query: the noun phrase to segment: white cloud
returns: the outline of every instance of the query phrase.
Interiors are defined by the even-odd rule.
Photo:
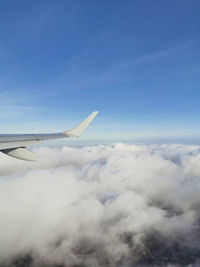
[[[61,150],[43,147],[35,150],[39,160],[34,163],[19,161],[8,157],[2,154],[0,158],[0,235],[0,262],[5,265],[28,255],[32,258],[32,266],[39,266],[61,264],[65,266],[74,266],[79,263],[85,266],[132,266],[136,264],[175,264],[194,263],[200,256],[198,231],[199,227],[199,212],[200,200],[199,196],[200,182],[200,147],[196,146],[172,145],[130,145],[118,143],[114,145],[102,145],[82,148],[64,147]]]

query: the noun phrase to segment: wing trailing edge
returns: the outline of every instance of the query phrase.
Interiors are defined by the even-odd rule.
[[[26,148],[20,147],[21,148],[5,149],[0,151],[7,155],[18,159],[29,161],[35,161],[36,159],[36,158],[35,154]]]

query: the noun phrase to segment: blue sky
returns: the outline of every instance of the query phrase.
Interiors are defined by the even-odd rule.
[[[82,138],[129,140],[141,138],[187,137],[191,136],[200,137],[200,19],[200,0],[171,0],[167,1],[153,0],[114,1],[78,0],[49,0],[27,1],[1,0],[0,5],[0,116],[2,133],[27,132],[45,132],[63,130],[72,127],[94,110],[100,110],[99,115]]]

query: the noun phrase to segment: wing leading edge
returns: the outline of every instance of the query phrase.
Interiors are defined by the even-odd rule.
[[[57,133],[43,134],[28,134],[0,135],[0,151],[8,155],[19,159],[28,160],[35,160],[35,155],[25,147],[35,145],[43,141],[57,139],[64,138],[68,138],[79,137],[85,130],[98,113],[96,110],[95,112],[91,113],[86,119],[82,121],[79,125],[72,129],[67,131]]]

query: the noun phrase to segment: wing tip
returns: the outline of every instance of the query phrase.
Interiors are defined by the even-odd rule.
[[[96,116],[99,112],[100,111],[95,111],[93,112],[84,120],[76,127],[70,130],[63,132],[63,134],[67,135],[69,137],[76,137],[78,138],[85,130],[91,122]]]

